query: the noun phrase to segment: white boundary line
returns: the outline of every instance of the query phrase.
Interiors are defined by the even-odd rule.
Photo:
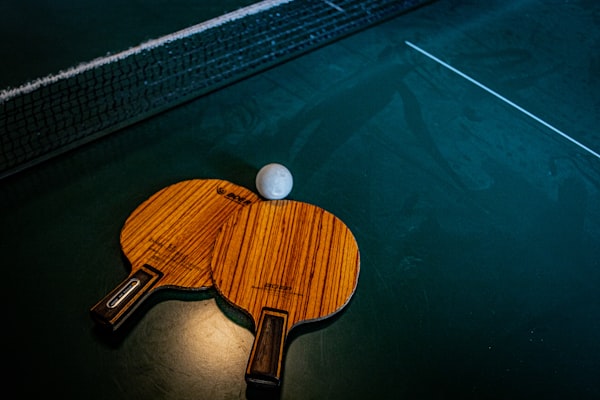
[[[503,101],[556,133],[598,158],[600,158],[600,154],[589,148],[553,126],[511,101],[489,88],[467,75],[412,43],[405,40],[405,44],[455,73]]]
[[[154,39],[124,51],[83,63],[56,74],[47,76],[24,84],[14,89],[5,89],[0,91],[0,103],[14,97],[31,92],[43,86],[68,78],[103,65],[118,61],[147,50],[155,48],[176,40],[191,36],[198,33],[241,18],[258,13],[283,4],[288,3],[295,0],[265,0],[209,20],[156,39]]]

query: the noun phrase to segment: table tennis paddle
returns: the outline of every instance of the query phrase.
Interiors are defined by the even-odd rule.
[[[314,205],[290,200],[256,202],[232,215],[223,225],[214,245],[211,264],[214,287],[225,299],[249,314],[253,320],[257,332],[248,363],[245,376],[247,383],[259,386],[275,387],[280,385],[284,345],[287,336],[291,329],[301,323],[327,318],[342,309],[349,301],[357,286],[360,264],[359,250],[354,237],[348,227],[334,215]]]
[[[122,251],[131,264],[131,271],[128,277],[94,306],[90,310],[92,318],[101,325],[116,330],[151,293],[161,288],[168,288],[198,290],[213,286],[210,271],[211,251],[220,228],[224,221],[233,213],[259,200],[258,196],[248,189],[223,180],[213,179],[194,179],[173,184],[157,192],[137,207],[126,220],[120,234],[120,240]]]

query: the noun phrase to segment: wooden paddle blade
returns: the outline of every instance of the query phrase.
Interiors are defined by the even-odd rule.
[[[251,384],[271,387],[280,385],[281,377],[284,344],[287,331],[288,314],[277,310],[265,308],[262,311],[256,336],[246,371],[246,381]]]
[[[102,326],[114,331],[130,316],[137,307],[150,293],[155,284],[163,275],[161,272],[145,264],[143,267],[135,272],[95,305],[90,311],[92,319]]]
[[[192,179],[170,185],[155,193],[136,208],[127,219],[121,231],[120,240],[122,251],[130,262],[132,270],[128,278],[106,296],[90,310],[93,319],[101,325],[116,330],[148,296],[152,292],[161,288],[168,288],[180,290],[203,290],[212,286],[210,266],[213,245],[224,221],[232,214],[245,207],[261,199],[251,191],[227,181],[216,179]]]
[[[247,312],[253,319],[255,326],[259,327],[259,319],[264,307],[288,312],[288,330],[299,323],[327,318],[342,309],[349,301],[357,285],[360,263],[358,246],[349,228],[336,216],[319,207],[306,203],[288,200],[274,200],[254,203],[231,216],[222,226],[214,247],[211,266],[214,285],[221,295],[232,304]]]
[[[277,386],[280,382],[284,342],[290,330],[300,323],[321,320],[339,312],[349,301],[356,288],[360,267],[360,257],[357,242],[348,227],[336,216],[317,206],[292,200],[276,200],[255,203],[232,215],[222,226],[214,247],[211,265],[214,286],[225,299],[251,316],[257,329],[257,334],[246,372],[246,382],[267,386]]]

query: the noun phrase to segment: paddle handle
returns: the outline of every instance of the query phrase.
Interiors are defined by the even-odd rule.
[[[91,318],[102,326],[114,331],[125,321],[150,293],[151,289],[155,286],[156,282],[162,277],[162,273],[148,265],[144,266],[131,275],[90,309]]]
[[[283,360],[283,354],[285,338],[287,334],[288,313],[282,311],[268,308],[263,308],[261,314],[255,339],[246,371],[245,379],[248,383],[260,386],[275,387],[280,385]]]

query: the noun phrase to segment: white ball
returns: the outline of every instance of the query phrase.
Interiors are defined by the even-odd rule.
[[[271,163],[262,167],[257,174],[256,179],[256,186],[259,193],[265,198],[271,200],[277,200],[285,198],[291,191],[293,186],[293,178],[291,172],[284,166],[277,163]]]

